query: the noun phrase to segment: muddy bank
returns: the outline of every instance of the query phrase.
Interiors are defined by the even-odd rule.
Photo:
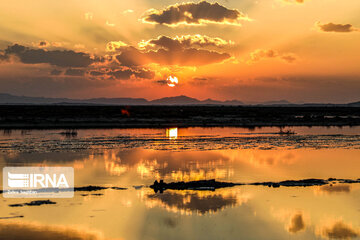
[[[9,207],[17,207],[30,206],[34,206],[49,205],[53,205],[57,203],[50,200],[37,200],[35,201],[28,202],[26,203],[14,204],[10,204]]]
[[[159,182],[156,180],[153,185],[150,186],[150,188],[154,189],[155,192],[159,191],[161,192],[168,189],[177,190],[214,190],[219,188],[232,187],[236,185],[240,185],[242,184],[238,184],[229,182],[218,182],[213,179],[211,180],[204,180],[185,182],[176,182],[166,183],[161,180]]]
[[[87,185],[89,186],[85,186],[70,188],[49,188],[33,189],[31,190],[38,192],[67,192],[71,191],[78,192],[90,192],[103,190],[107,189],[120,190],[125,190],[128,188],[116,187],[109,187],[99,186]],[[0,194],[1,194],[7,191],[5,190],[0,190]],[[17,189],[17,191],[27,191],[24,189]]]
[[[154,184],[149,186],[156,192],[162,192],[166,190],[211,190],[213,191],[219,188],[231,187],[243,185],[266,186],[276,188],[283,186],[284,187],[301,187],[320,186],[329,184],[342,183],[349,183],[347,184],[356,183],[360,183],[360,178],[356,180],[348,179],[342,179],[331,178],[327,179],[312,179],[292,180],[288,180],[277,182],[263,182],[243,183],[223,182],[219,182],[213,179],[211,180],[204,180],[185,182],[176,182],[166,183],[161,180],[159,181],[155,180]]]

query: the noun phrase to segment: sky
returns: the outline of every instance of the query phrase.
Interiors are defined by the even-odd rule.
[[[343,103],[360,101],[360,0],[231,0],[207,1],[135,0],[131,1],[113,0],[69,0],[59,1],[35,0],[2,1],[0,11],[0,92],[14,95],[81,98],[106,97],[127,97],[153,99],[182,95],[199,99],[236,100],[247,102],[271,101],[285,99],[292,102],[322,102]],[[178,83],[170,83],[170,78],[178,78]]]

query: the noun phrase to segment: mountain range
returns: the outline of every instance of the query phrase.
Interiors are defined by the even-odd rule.
[[[241,101],[237,100],[230,100],[222,101],[210,99],[200,100],[183,95],[179,96],[170,97],[166,97],[149,101],[143,98],[96,98],[82,99],[60,98],[33,97],[25,96],[17,96],[9,94],[4,93],[0,93],[0,104],[16,105],[25,104],[51,104],[74,105],[226,105],[230,106],[243,105],[275,105],[279,106],[294,105],[299,105],[285,100],[274,101],[264,102],[253,102],[245,103]],[[356,106],[360,106],[360,102],[355,102],[347,104],[341,104],[339,105]],[[311,103],[313,104],[300,104],[303,105],[309,105],[313,106],[322,105],[335,105],[333,104]]]

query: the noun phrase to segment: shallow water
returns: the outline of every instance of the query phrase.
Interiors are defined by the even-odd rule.
[[[153,192],[148,186],[156,179],[163,179],[167,182],[207,179],[240,183],[267,181],[299,180],[309,178],[331,178],[360,179],[360,127],[346,128],[300,127],[288,128],[297,134],[279,134],[279,128],[268,128],[256,129],[228,128],[201,128],[76,130],[76,134],[64,134],[65,130],[4,131],[0,139],[0,166],[70,166],[75,168],[75,186],[94,185],[124,187],[128,190],[107,189],[95,192],[76,192],[73,199],[55,199],[56,205],[9,207],[9,204],[28,202],[30,199],[0,199],[0,239],[26,239],[30,235],[35,239],[145,239],[342,239],[355,239],[360,237],[360,183],[349,184],[339,183],[324,186],[271,188],[263,186],[239,186],[211,191],[166,191],[162,194]]]

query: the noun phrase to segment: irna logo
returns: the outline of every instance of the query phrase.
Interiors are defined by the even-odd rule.
[[[3,193],[4,197],[11,198],[15,197],[16,198],[37,198],[44,197],[48,198],[52,197],[63,198],[73,197],[74,177],[74,170],[70,167],[5,167],[3,170]]]
[[[12,173],[8,172],[8,186],[12,188],[31,188],[35,187],[35,188],[39,187],[46,188],[50,187],[55,188],[64,187],[69,188],[69,185],[65,176],[65,174],[52,174],[52,176],[49,174],[26,174]]]

